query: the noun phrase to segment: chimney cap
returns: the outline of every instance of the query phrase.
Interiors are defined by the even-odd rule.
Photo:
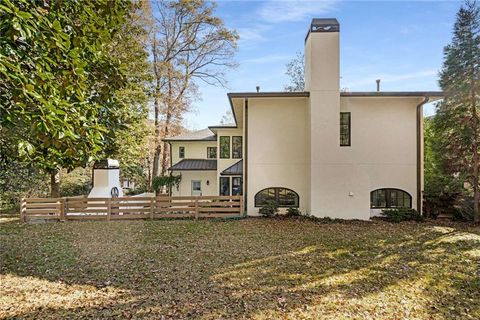
[[[333,18],[314,18],[311,22],[308,32],[305,38],[305,42],[306,42],[310,34],[310,33],[331,32],[339,32],[340,30],[340,25],[337,19]]]
[[[338,32],[340,26],[338,21],[334,18],[314,18],[311,23],[310,30],[310,32]]]

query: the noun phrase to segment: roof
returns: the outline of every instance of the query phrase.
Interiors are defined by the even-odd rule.
[[[443,97],[444,93],[441,91],[389,91],[391,92],[385,91],[375,91],[371,92],[340,92],[341,97],[428,97]]]
[[[195,159],[184,159],[169,168],[169,170],[174,171],[179,171],[186,170],[184,171],[201,170],[211,170],[213,171],[217,170],[217,160]]]
[[[309,97],[310,93],[306,91],[301,91],[303,92],[232,92],[227,94],[230,99],[235,98],[245,98],[250,97],[248,98],[263,97]]]
[[[341,97],[411,97],[421,97],[425,96],[438,97],[443,97],[444,93],[441,91],[374,91],[372,92],[367,91],[363,92],[340,92]],[[259,97],[257,98],[282,97],[309,97],[311,92],[305,91],[299,92],[236,92],[228,93],[228,96],[230,99],[235,98],[252,98]]]
[[[165,141],[216,141],[217,139],[216,135],[208,128],[206,128],[201,130],[189,132],[176,136],[163,139]]]
[[[221,172],[221,175],[242,175],[243,173],[243,159],[230,166]]]

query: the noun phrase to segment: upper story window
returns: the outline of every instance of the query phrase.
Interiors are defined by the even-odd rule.
[[[371,208],[411,208],[412,197],[406,192],[399,189],[386,188],[382,189],[378,189],[371,192]]]
[[[278,187],[270,188],[264,189],[259,192],[255,195],[255,207],[259,207],[264,205],[268,200],[272,200],[276,202],[279,207],[299,207],[299,197],[297,193],[290,189]]]
[[[216,159],[217,157],[217,147],[207,147],[207,158],[210,159]]]
[[[230,157],[230,136],[220,136],[220,158],[225,159],[229,159]]]
[[[185,158],[185,147],[181,146],[179,148],[179,158]]]
[[[351,113],[349,112],[341,112],[340,115],[340,146],[351,146]]]
[[[232,158],[235,159],[241,159],[242,157],[242,136],[233,136],[232,139]]]

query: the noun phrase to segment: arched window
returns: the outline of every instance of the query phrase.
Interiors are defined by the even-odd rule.
[[[260,191],[255,195],[255,207],[260,207],[264,205],[267,200],[275,200],[279,207],[299,207],[299,198],[298,194],[294,191],[290,189],[278,187],[273,187],[271,188],[267,188]]]
[[[381,189],[378,189],[371,192],[371,208],[412,208],[412,198],[409,193],[399,189],[389,188],[385,188]]]

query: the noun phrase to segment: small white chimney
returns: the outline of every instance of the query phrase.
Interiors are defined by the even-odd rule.
[[[92,178],[93,187],[88,196],[88,198],[102,198],[123,197],[123,191],[121,187],[119,176],[119,161],[112,159],[106,159],[94,162],[93,173],[93,180]]]

